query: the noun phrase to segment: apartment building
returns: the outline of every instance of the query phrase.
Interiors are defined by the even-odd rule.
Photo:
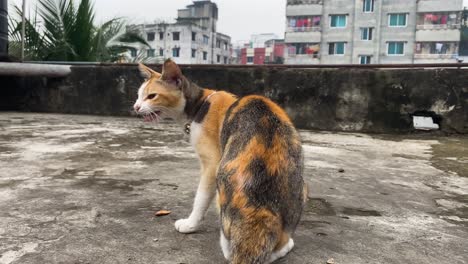
[[[285,57],[285,64],[375,64],[430,63],[446,63],[455,62],[458,55],[461,33],[461,22],[463,6],[463,0],[288,0],[286,10],[287,22],[285,37],[286,46]]]
[[[217,32],[218,9],[216,4],[208,0],[209,1],[194,1],[192,5],[188,5],[185,9],[178,10],[178,15],[175,23],[161,23],[134,25],[127,26],[127,30],[136,30],[145,38],[151,47],[144,50],[146,57],[158,62],[163,61],[168,58],[172,58],[176,63],[185,64],[229,64],[231,61],[231,38],[227,35]],[[130,56],[136,57],[138,51],[134,50]]]

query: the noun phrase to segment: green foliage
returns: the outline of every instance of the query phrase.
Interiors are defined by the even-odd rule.
[[[134,45],[141,46],[150,46],[147,42],[136,33],[132,32],[122,33],[124,25],[123,19],[119,18],[112,19],[99,26],[95,25],[94,9],[90,0],[81,0],[76,8],[73,0],[39,0],[37,9],[32,17],[27,18],[25,22],[26,29],[25,40],[25,60],[62,61],[117,61],[122,53],[132,49]],[[20,58],[21,50],[21,32],[22,24],[21,20],[16,20],[10,17],[9,29],[10,39],[10,54]],[[17,17],[22,17],[22,11],[16,7]]]

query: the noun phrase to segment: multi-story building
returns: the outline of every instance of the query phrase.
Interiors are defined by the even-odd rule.
[[[456,62],[459,48],[461,32],[461,19],[463,7],[463,0],[288,0],[286,9],[287,23],[285,38],[286,45],[285,58],[285,64],[370,64]]]
[[[253,64],[257,65],[268,64],[283,64],[284,60],[284,46],[285,48],[284,40],[280,39],[271,39],[266,41],[258,47],[253,48],[251,44],[246,44],[245,47],[240,50],[240,64]]]
[[[176,23],[162,23],[135,25],[128,26],[126,30],[138,31],[147,41],[150,44],[151,48],[144,50],[147,58],[154,58],[154,60],[162,61],[168,58],[172,58],[176,63],[185,64],[229,64],[231,60],[231,38],[227,35],[217,32],[218,9],[216,4],[208,0],[209,1],[195,1],[184,9],[178,10],[178,15]],[[134,50],[130,56],[137,57],[137,50]]]

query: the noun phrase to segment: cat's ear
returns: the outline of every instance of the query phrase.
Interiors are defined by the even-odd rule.
[[[182,73],[179,67],[173,60],[169,59],[164,62],[163,68],[162,75],[161,79],[166,82],[179,86],[183,77]]]
[[[138,66],[139,72],[140,70],[140,75],[146,80],[153,79],[151,78],[155,78],[159,79],[161,76],[161,74],[155,71],[154,71],[148,67],[141,63],[139,63]]]

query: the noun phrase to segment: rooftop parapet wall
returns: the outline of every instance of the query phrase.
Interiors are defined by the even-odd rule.
[[[342,131],[389,133],[413,132],[412,115],[432,115],[438,121],[443,131],[455,133],[468,133],[468,70],[458,69],[436,69],[432,70],[414,69],[387,70],[365,69],[311,69],[259,67],[255,68],[243,67],[190,66],[182,68],[187,77],[201,86],[227,90],[239,95],[259,94],[268,96],[285,108],[299,128]],[[132,114],[132,108],[141,80],[136,66],[74,66],[71,75],[64,79],[52,78],[28,78],[15,81],[3,82],[9,84],[0,100],[0,109],[45,112],[126,116]],[[155,70],[160,70],[159,66],[155,66]]]

